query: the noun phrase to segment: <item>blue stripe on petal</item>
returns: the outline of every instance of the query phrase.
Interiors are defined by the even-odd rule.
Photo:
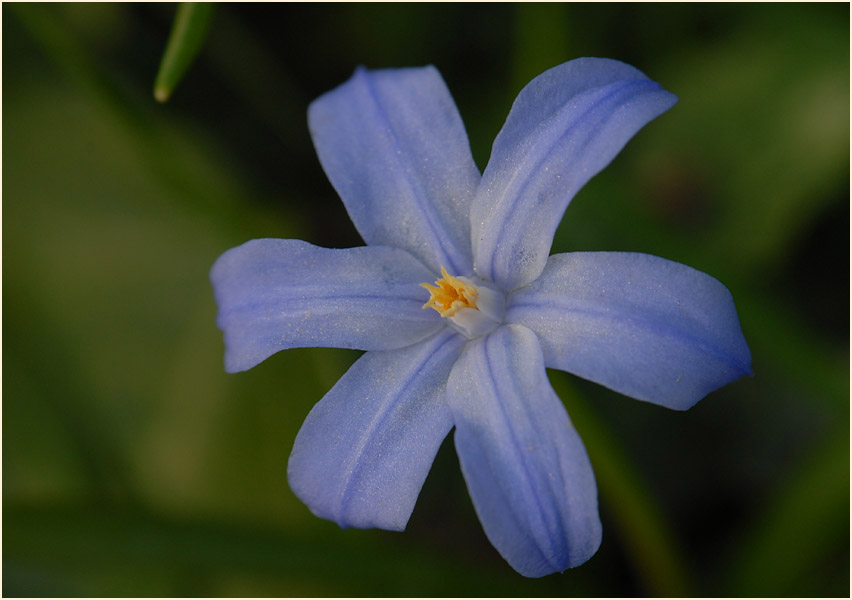
[[[288,465],[288,478],[292,490],[318,516],[335,521],[342,527],[404,529],[438,448],[453,424],[444,398],[448,373],[465,343],[461,337],[446,330],[413,346],[398,351],[370,352],[362,356],[311,411],[298,434]]]
[[[585,449],[564,408],[548,382],[539,344],[534,333],[522,326],[510,324],[468,344],[452,371],[447,386],[447,400],[456,426],[455,441],[461,465],[477,514],[490,541],[505,559],[522,575],[539,577],[581,564],[595,553],[600,543],[601,533],[594,476]]]
[[[571,61],[544,72],[524,88],[516,99],[505,124],[495,141],[490,159],[471,209],[472,236],[475,270],[479,276],[497,282],[504,290],[512,290],[533,281],[541,272],[548,256],[554,233],[570,200],[585,183],[607,165],[639,129],[674,105],[677,99],[639,71],[623,63],[608,59],[584,58]]]
[[[381,246],[344,249],[325,249],[297,240],[260,239],[248,242],[223,254],[212,267],[211,278],[219,310],[216,324],[224,331],[226,345],[225,362],[227,371],[235,372],[249,369],[276,352],[286,348],[319,346],[375,350],[383,350],[407,346],[425,338],[444,326],[435,311],[421,309],[430,295],[418,284],[434,280],[434,274],[406,251]]]
[[[507,322],[520,323],[535,331],[540,338],[547,366],[570,372],[632,397],[676,409],[687,409],[716,388],[751,373],[749,350],[742,333],[731,295],[719,281],[697,270],[665,259],[639,253],[596,252],[552,255],[539,279],[510,296],[507,303]]]
[[[419,258],[437,273],[442,265],[453,273],[466,275],[472,272],[470,237],[469,205],[481,176],[472,159],[465,129],[449,91],[437,70],[430,67],[372,71],[359,68],[350,80],[314,101],[309,108],[309,126],[319,158],[331,182],[341,197],[355,225],[367,243],[404,248]]]

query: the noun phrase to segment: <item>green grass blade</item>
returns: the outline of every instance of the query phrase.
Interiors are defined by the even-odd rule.
[[[214,8],[212,3],[181,3],[178,8],[171,32],[154,85],[154,97],[160,102],[167,101],[196,57],[202,46],[207,34]]]
[[[618,533],[633,562],[634,571],[650,596],[680,597],[692,595],[693,587],[688,570],[681,559],[682,553],[666,520],[631,463],[626,451],[599,420],[594,411],[573,388],[568,375],[550,370],[549,375],[554,389],[564,402],[572,421],[581,435],[595,471],[601,504],[606,505],[618,527]]]

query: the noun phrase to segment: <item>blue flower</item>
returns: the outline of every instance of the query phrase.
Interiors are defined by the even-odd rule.
[[[359,68],[350,80],[311,103],[308,123],[320,161],[367,246],[348,249],[324,249],[299,240],[256,239],[222,254],[211,273],[226,345],[225,366],[230,373],[249,369],[279,350],[309,345],[367,350],[309,414],[295,441],[287,470],[291,488],[315,514],[346,527],[404,529],[440,444],[452,429],[463,475],[486,535],[503,557],[522,575],[538,577],[579,565],[596,553],[601,537],[595,479],[584,446],[548,381],[545,367],[567,371],[637,399],[686,410],[711,391],[750,372],[750,357],[729,291],[715,279],[691,268],[650,255],[615,252],[580,252],[548,256],[554,232],[570,200],[588,180],[606,166],[639,129],[675,104],[676,98],[630,65],[607,59],[583,58],[549,69],[526,86],[515,101],[482,176],[474,163],[460,115],[440,75],[434,67],[371,71]]]

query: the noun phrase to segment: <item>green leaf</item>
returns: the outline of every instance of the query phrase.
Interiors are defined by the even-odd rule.
[[[154,85],[154,97],[160,102],[166,102],[174,91],[177,86],[196,57],[202,46],[207,34],[214,8],[212,3],[181,3],[178,9],[169,38]]]

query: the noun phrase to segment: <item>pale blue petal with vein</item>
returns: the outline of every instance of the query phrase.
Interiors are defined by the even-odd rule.
[[[688,409],[712,390],[750,373],[750,352],[741,331],[731,293],[716,279],[687,266],[646,254],[610,252],[576,253],[552,255],[539,279],[508,298],[507,322],[522,323],[537,333],[542,344],[546,365],[584,377],[629,396],[676,409]]]
[[[394,530],[404,529],[439,446],[453,425],[444,397],[446,381],[463,345],[463,340],[448,329],[426,340],[399,351],[370,352],[361,357],[311,411],[297,436],[288,467],[288,477],[291,488],[318,516],[335,521],[342,527],[377,527]]]
[[[601,540],[595,479],[586,451],[561,402],[550,386],[538,340],[533,332],[522,326],[509,324],[469,344],[454,367],[447,386],[447,398],[456,427],[455,442],[461,465],[477,514],[490,541],[513,567],[526,576],[539,577],[581,564],[596,552]]]
[[[407,346],[428,336],[444,326],[436,313],[421,309],[429,294],[418,284],[434,276],[425,266],[403,250],[379,246],[344,249],[326,249],[298,240],[261,239],[248,242],[223,254],[212,267],[211,274],[219,310],[217,323],[225,333],[227,371],[234,372],[249,369],[274,353],[286,348],[324,346],[370,350],[382,350]]]
[[[496,282],[507,292],[530,282],[541,273],[550,250],[554,233],[570,200],[585,183],[607,165],[639,129],[675,104],[678,99],[633,67],[614,60],[595,58],[582,58],[555,67],[539,75],[523,89],[515,101],[504,126],[495,141],[490,159],[471,209],[472,237],[476,274]]]
[[[309,127],[321,164],[344,203],[357,229],[367,243],[394,246],[408,250],[439,274],[441,265],[460,276],[472,273],[470,240],[469,205],[481,177],[471,156],[467,135],[454,102],[438,70],[430,67],[369,71],[359,67],[350,80],[314,101],[309,108]]]

